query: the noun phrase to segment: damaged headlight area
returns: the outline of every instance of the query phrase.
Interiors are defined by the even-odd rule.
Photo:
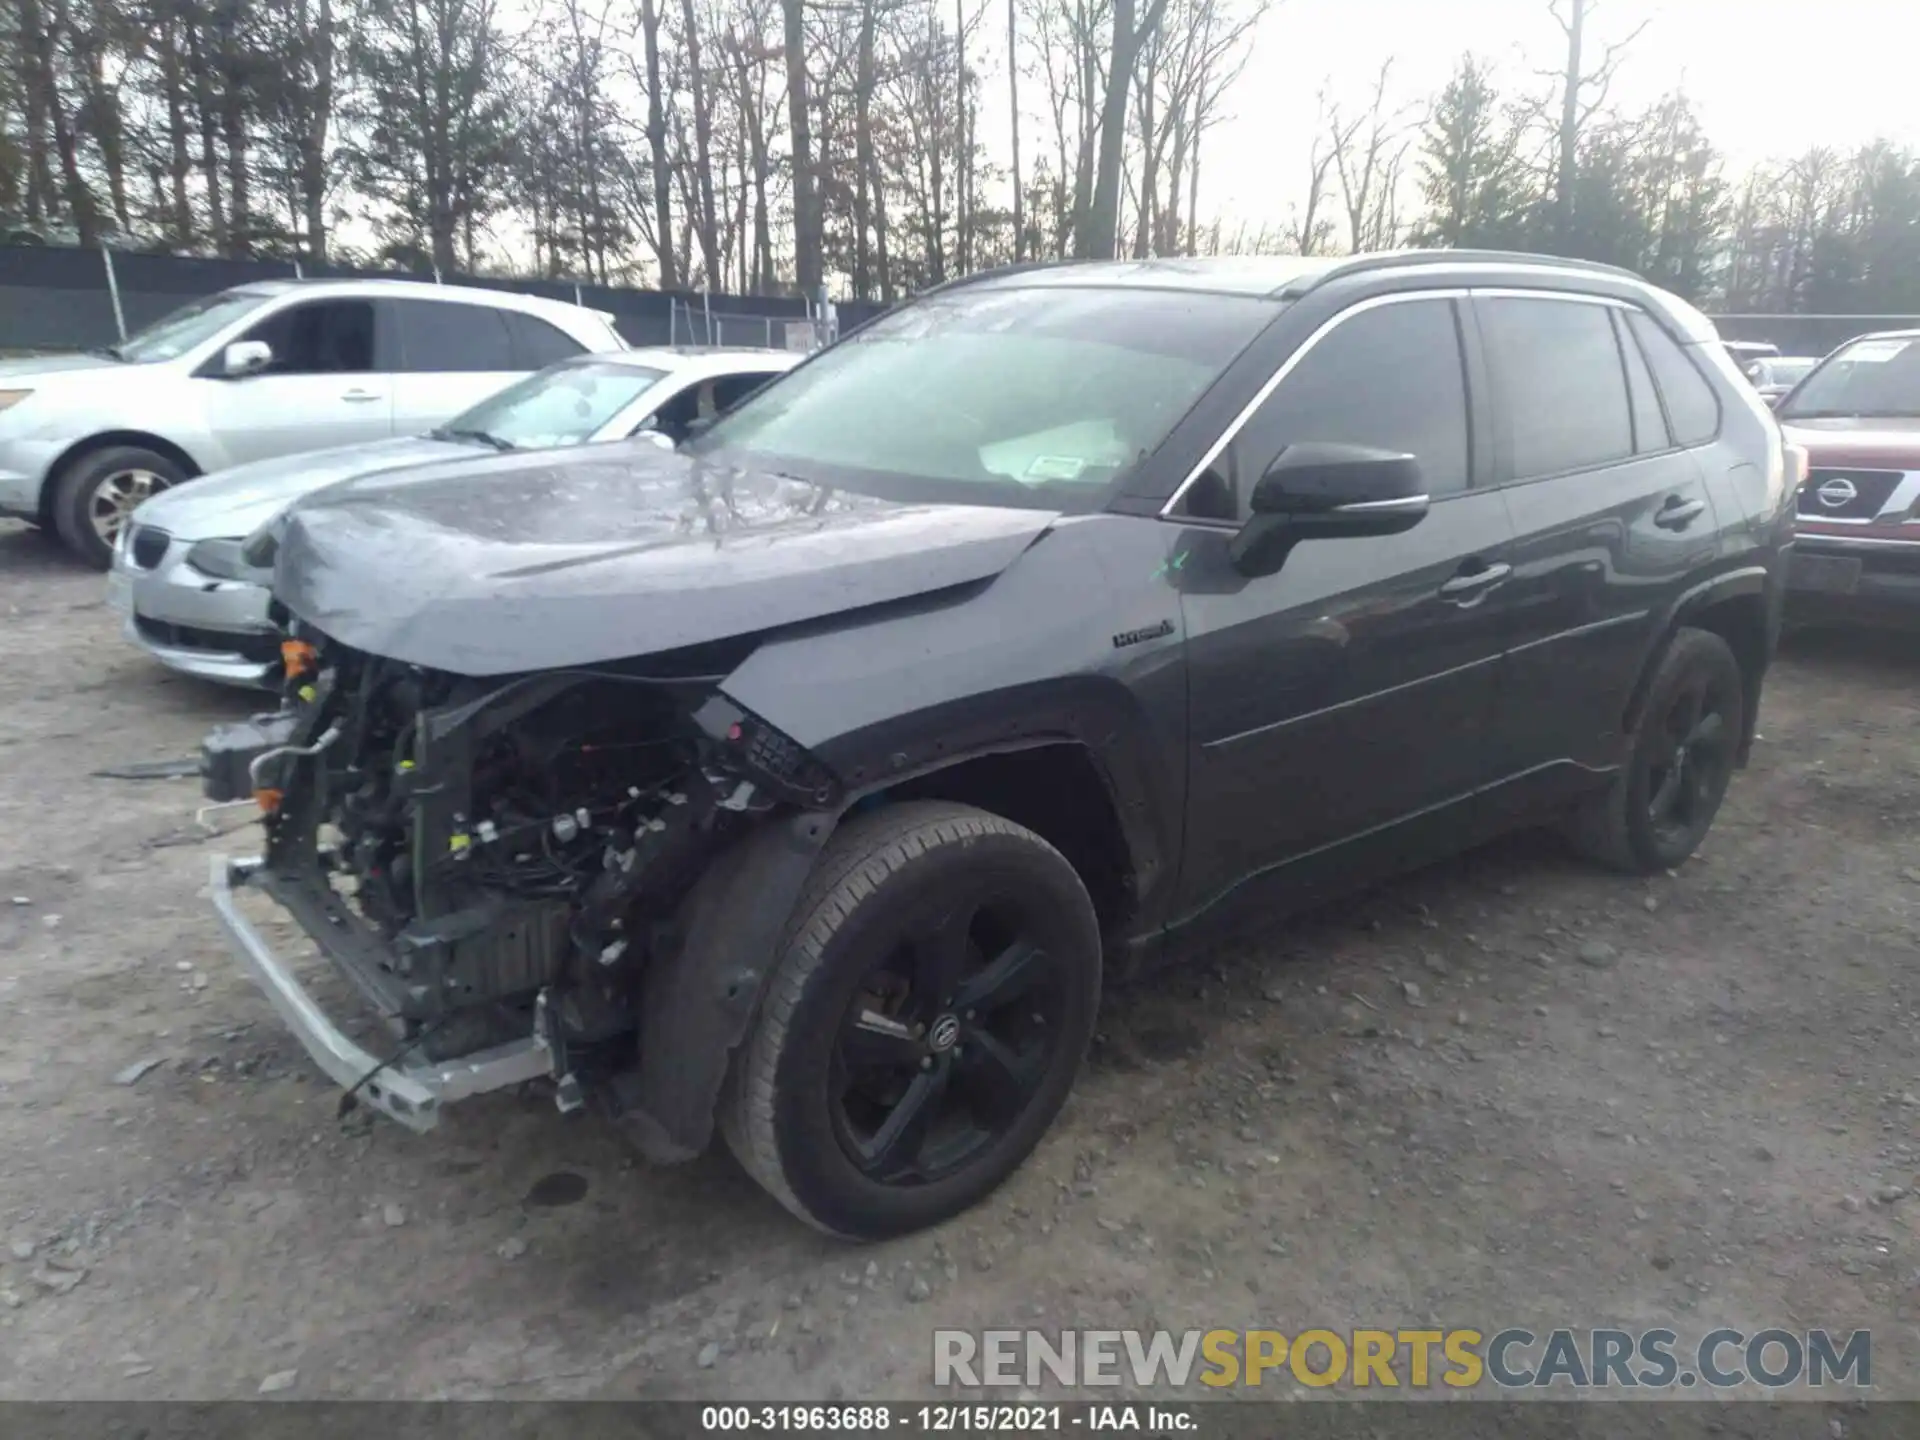
[[[593,1083],[632,1062],[639,976],[662,947],[674,944],[676,909],[712,857],[775,812],[833,807],[839,782],[801,747],[718,692],[740,655],[690,652],[614,667],[475,681],[355,652],[308,633],[288,642],[288,703],[282,713],[213,732],[202,751],[206,792],[215,802],[254,797],[264,812],[266,855],[235,877],[276,899],[388,1022],[404,1055],[433,1067],[536,1044],[569,1109]],[[314,1041],[306,996],[284,1005],[275,993],[293,983],[271,957],[251,956],[256,977],[328,1071],[335,1034]],[[501,1075],[527,1079],[523,1053]],[[466,1075],[464,1093],[491,1087]]]

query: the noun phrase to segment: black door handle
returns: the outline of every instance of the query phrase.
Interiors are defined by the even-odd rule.
[[[1480,566],[1474,569],[1464,569],[1438,587],[1442,598],[1458,601],[1477,600],[1487,591],[1505,580],[1512,572],[1512,565],[1505,563],[1495,563]]]
[[[1684,529],[1703,513],[1706,507],[1704,501],[1698,499],[1683,500],[1678,496],[1670,496],[1654,519],[1656,525],[1673,530]]]

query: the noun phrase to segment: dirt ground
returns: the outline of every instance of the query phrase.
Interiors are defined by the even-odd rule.
[[[928,1393],[934,1326],[1252,1327],[1591,1325],[1872,1328],[1878,1392],[1920,1397],[1920,1199],[1894,1195],[1920,1186],[1920,823],[1920,643],[1823,638],[1790,645],[1769,681],[1757,750],[1699,860],[1647,884],[1591,872],[1538,838],[1516,839],[1109,999],[1096,1055],[1059,1125],[1013,1183],[944,1230],[864,1250],[832,1244],[793,1221],[719,1153],[675,1170],[649,1170],[601,1125],[520,1095],[469,1101],[430,1137],[348,1117],[229,957],[203,898],[209,855],[248,848],[248,833],[207,840],[194,827],[197,781],[95,778],[99,768],[190,755],[206,727],[260,706],[161,671],[121,641],[93,576],[29,530],[0,525],[0,1397],[252,1397],[269,1377],[291,1397],[909,1397]]]

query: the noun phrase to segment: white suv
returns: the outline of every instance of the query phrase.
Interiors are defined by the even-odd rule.
[[[583,307],[500,291],[399,281],[270,281],[231,289],[187,305],[114,347],[74,356],[50,356],[0,363],[0,513],[54,528],[73,550],[100,568],[108,566],[116,538],[135,506],[157,491],[205,473],[275,456],[425,431],[520,376],[573,355],[626,349],[609,316]]]

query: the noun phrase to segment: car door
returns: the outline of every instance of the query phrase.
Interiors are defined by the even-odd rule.
[[[394,378],[395,423],[398,434],[427,432],[520,377],[505,311],[498,308],[455,299],[406,299],[387,300],[397,336],[397,372]]]
[[[785,371],[778,369],[765,369],[757,370],[743,369],[716,377],[712,383],[713,414],[718,415],[727,414]]]
[[[1231,890],[1250,900],[1284,890],[1314,892],[1421,859],[1465,823],[1473,791],[1499,768],[1492,744],[1511,541],[1506,507],[1497,492],[1475,488],[1467,340],[1458,296],[1426,293],[1379,297],[1336,317],[1280,368],[1278,382],[1179,496],[1169,516],[1190,526],[1174,559],[1188,639],[1190,740],[1187,836],[1180,889],[1186,913],[1198,912]],[[1346,443],[1415,455],[1431,500],[1427,516],[1399,536],[1302,541],[1274,574],[1248,579],[1230,565],[1227,549],[1254,482],[1285,447],[1312,442]]]
[[[220,352],[195,376],[206,427],[221,445],[224,465],[389,437],[393,434],[392,376],[383,372],[379,309],[371,300],[341,297],[306,300],[277,309],[235,339],[267,343],[272,355],[265,368],[237,378],[220,373]]]
[[[1593,774],[1618,762],[1625,705],[1649,649],[1679,593],[1718,551],[1715,509],[1694,454],[1678,443],[1633,327],[1651,318],[1619,301],[1544,292],[1477,292],[1473,299],[1491,376],[1495,462],[1515,533],[1508,691],[1499,732],[1505,782],[1489,808],[1536,808],[1589,785]]]
[[[688,436],[700,413],[700,396],[704,381],[679,378],[670,373],[646,392],[643,411],[634,418],[631,433],[653,432],[663,436],[677,445]]]
[[[677,444],[686,439],[702,421],[708,421],[728,412],[781,372],[775,369],[731,372],[689,381],[677,386],[671,378],[664,380],[647,395],[651,403],[644,418],[635,421],[634,431],[651,430],[666,436]]]

